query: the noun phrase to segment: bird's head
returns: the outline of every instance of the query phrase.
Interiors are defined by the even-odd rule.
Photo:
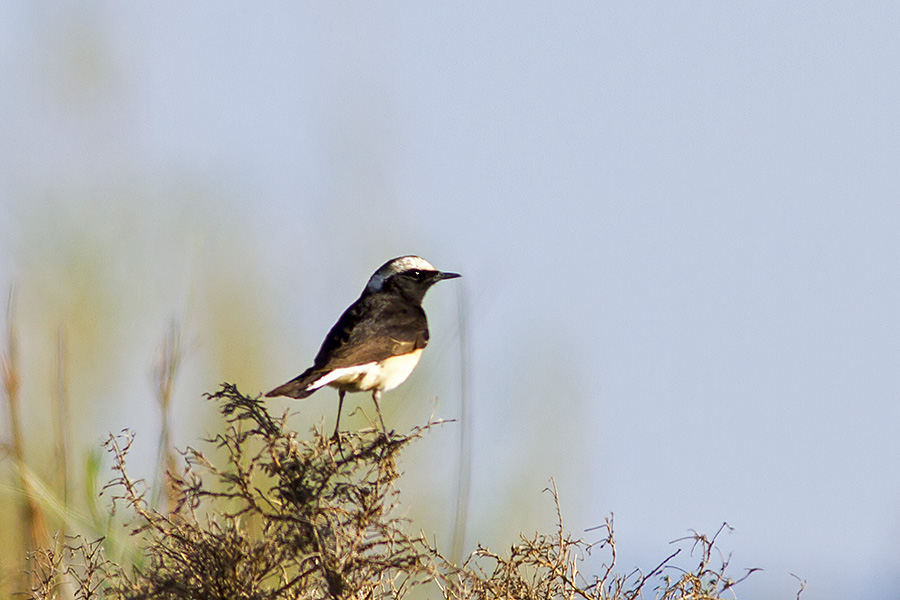
[[[385,263],[372,275],[368,282],[364,293],[371,293],[388,289],[396,289],[411,298],[421,301],[428,289],[440,280],[460,277],[458,273],[441,272],[427,261],[420,257],[411,255],[395,258]]]

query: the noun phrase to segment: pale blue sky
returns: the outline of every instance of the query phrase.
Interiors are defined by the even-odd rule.
[[[534,514],[553,511],[540,491],[555,476],[570,523],[578,531],[616,513],[623,570],[652,567],[691,528],[712,532],[725,520],[736,530],[724,539],[736,566],[765,568],[737,590],[740,598],[794,597],[793,572],[810,581],[803,599],[896,597],[900,574],[900,81],[900,4],[885,2],[754,3],[743,7],[714,3],[593,2],[563,3],[300,3],[232,8],[216,3],[6,3],[0,11],[0,220],[2,285],[45,267],[56,239],[94,239],[112,282],[139,281],[106,309],[137,349],[153,348],[169,315],[185,318],[201,354],[216,343],[204,339],[197,277],[233,278],[253,300],[256,338],[245,360],[255,366],[249,392],[271,387],[305,368],[335,317],[358,295],[371,271],[391,256],[418,252],[441,268],[461,272],[469,305],[473,415],[473,508],[468,540],[504,541],[503,533],[481,533],[490,521],[528,501]],[[439,417],[458,414],[456,284],[448,281],[428,295],[434,343],[409,385],[420,405],[404,425],[426,418],[437,395]],[[416,460],[412,473],[455,472],[451,431],[442,451]],[[179,390],[185,403],[231,374],[208,367]],[[121,409],[97,430],[140,425],[152,412],[138,418]],[[330,424],[335,400],[324,392],[308,409]],[[147,380],[141,356],[122,370],[135,382]],[[128,296],[153,299],[140,311]]]

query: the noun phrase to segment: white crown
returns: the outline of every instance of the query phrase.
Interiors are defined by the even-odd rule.
[[[436,271],[437,269],[427,261],[419,256],[410,255],[392,259],[380,267],[370,278],[366,286],[366,291],[370,292],[380,290],[387,279],[393,275],[401,272],[414,269]]]

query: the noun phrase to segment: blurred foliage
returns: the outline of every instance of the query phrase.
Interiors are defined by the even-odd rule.
[[[98,438],[109,431],[144,422],[148,434],[136,448],[139,468],[152,475],[159,450],[152,431],[160,431],[159,445],[170,449],[178,440],[193,439],[218,425],[212,412],[201,403],[182,401],[189,394],[193,397],[230,369],[241,383],[264,386],[270,349],[264,341],[272,314],[265,301],[254,254],[231,245],[225,223],[212,228],[199,225],[211,203],[202,201],[186,212],[173,205],[161,206],[150,191],[125,186],[79,197],[75,191],[64,201],[21,205],[16,216],[21,227],[3,242],[18,272],[13,293],[16,309],[3,322],[18,332],[14,364],[10,367],[17,381],[15,411],[8,391],[0,401],[0,442],[4,443],[0,477],[0,518],[0,589],[24,570],[21,558],[34,542],[20,531],[19,522],[48,519],[51,531],[100,536],[108,533],[109,516],[96,506],[97,481],[109,473],[94,449]],[[166,385],[160,388],[159,375],[152,367],[173,321],[189,323],[180,333],[180,362],[166,373]],[[36,495],[43,510],[28,509],[35,517],[24,516],[17,506]],[[18,431],[22,447],[13,452],[13,430]],[[208,265],[228,263],[227,274]],[[206,232],[205,239],[195,238],[198,231]],[[153,217],[141,226],[141,216]]]

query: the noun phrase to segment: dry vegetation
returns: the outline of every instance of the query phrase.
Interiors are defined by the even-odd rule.
[[[131,536],[137,550],[131,559],[115,562],[105,558],[103,542],[66,538],[35,554],[32,598],[275,599],[444,597],[448,599],[547,598],[624,600],[644,597],[699,600],[733,596],[734,581],[726,574],[728,560],[718,556],[713,538],[697,534],[680,542],[696,560],[693,570],[676,570],[673,561],[679,549],[647,573],[617,574],[612,520],[591,533],[601,539],[591,545],[565,531],[560,514],[556,530],[549,534],[524,537],[505,554],[480,547],[462,564],[452,564],[422,533],[413,533],[413,525],[398,517],[397,454],[439,422],[433,422],[406,435],[386,437],[374,429],[327,438],[318,429],[308,441],[286,426],[286,417],[274,418],[260,400],[243,395],[228,383],[209,397],[218,403],[228,428],[209,442],[207,454],[189,447],[183,454],[185,467],[178,473],[168,472],[168,500],[160,510],[149,499],[146,485],[129,477],[126,464],[131,434],[110,437],[106,445],[114,458],[115,479],[106,488],[118,510],[129,515]],[[597,575],[586,575],[580,570],[590,553],[603,553],[605,563]]]

